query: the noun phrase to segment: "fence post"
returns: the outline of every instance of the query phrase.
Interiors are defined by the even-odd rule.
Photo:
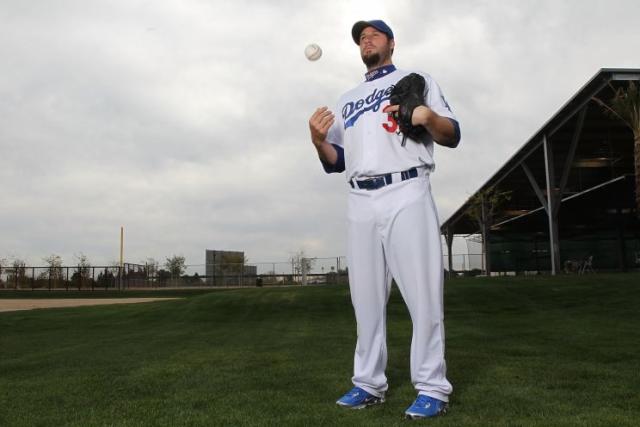
[[[302,273],[301,284],[304,285],[302,286],[307,285],[307,258],[303,258],[305,257],[301,258],[301,275]]]

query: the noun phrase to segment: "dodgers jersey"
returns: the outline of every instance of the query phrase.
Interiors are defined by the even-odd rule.
[[[416,167],[426,167],[432,170],[435,166],[433,155],[433,138],[427,133],[424,139],[420,141],[407,140],[405,146],[401,145],[402,135],[396,122],[389,114],[382,111],[389,103],[389,98],[395,83],[412,72],[397,69],[391,64],[366,73],[366,81],[341,96],[335,110],[335,121],[327,135],[327,141],[337,148],[339,160],[335,166],[324,164],[325,170],[329,173],[346,171],[346,179],[369,177],[404,171]],[[439,115],[451,119],[459,140],[459,128],[456,118],[445,99],[439,86],[428,74],[419,72],[425,79],[425,104]]]

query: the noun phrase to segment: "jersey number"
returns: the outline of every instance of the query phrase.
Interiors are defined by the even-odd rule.
[[[394,133],[396,132],[398,128],[398,124],[391,113],[389,113],[387,118],[388,122],[383,123],[382,125],[385,130],[390,133]]]

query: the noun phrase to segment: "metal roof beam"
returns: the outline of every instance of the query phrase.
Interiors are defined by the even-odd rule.
[[[634,74],[627,74],[613,73],[611,77],[611,80],[618,81],[640,80],[640,73]]]
[[[493,185],[496,186],[516,169],[522,164],[524,163],[529,156],[539,149],[542,144],[542,140],[529,149],[526,153],[522,155],[521,159],[513,166],[499,177]]]
[[[564,202],[583,195],[590,192],[611,184],[621,180],[625,179],[627,175],[622,175],[620,176],[615,178],[594,186],[590,188],[562,199],[562,202]]]
[[[559,192],[558,197],[562,197],[565,191],[577,147],[582,131],[586,114],[588,107],[587,103],[580,112],[578,118],[572,139],[568,151],[567,157],[565,162],[559,187]],[[555,207],[555,213],[556,215],[561,203],[557,203]]]
[[[530,169],[526,164],[522,161],[521,166],[525,173],[536,195],[541,203],[542,207],[546,210],[548,210],[547,205],[547,201],[546,201],[542,192]]]
[[[560,197],[556,194],[555,189],[554,155],[552,146],[545,133],[543,136],[543,143],[545,159],[546,180],[547,198],[547,213],[549,225],[549,238],[551,261],[551,269],[552,275],[556,275],[559,271],[560,263],[559,254],[558,218],[557,214],[558,208],[555,206],[560,204]]]
[[[580,192],[566,197],[561,200],[561,204],[572,199],[582,196],[587,193],[591,192],[624,179],[630,175],[623,175],[607,181],[589,188]],[[522,218],[534,214],[546,208],[543,206],[532,210],[512,218],[506,220],[501,222],[494,225],[496,227],[504,225]]]
[[[547,135],[550,136],[556,132],[569,120],[582,109],[591,101],[592,96],[594,96],[610,83],[611,79],[603,79],[603,80],[592,93],[591,95],[581,102],[574,108],[568,112],[562,120],[556,125],[547,132]]]
[[[501,222],[497,224],[494,225],[494,227],[498,227],[508,223],[522,218],[528,216],[537,212],[546,209],[544,208],[546,207],[542,206],[540,207],[532,210],[520,215]]]

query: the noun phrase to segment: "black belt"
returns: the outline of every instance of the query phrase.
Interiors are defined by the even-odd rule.
[[[385,186],[393,183],[393,174],[388,174],[382,175],[362,180],[357,180],[353,179],[349,181],[352,188],[355,188],[367,190],[375,190]],[[400,173],[401,182],[409,179],[418,177],[418,168],[412,168],[401,172]]]

